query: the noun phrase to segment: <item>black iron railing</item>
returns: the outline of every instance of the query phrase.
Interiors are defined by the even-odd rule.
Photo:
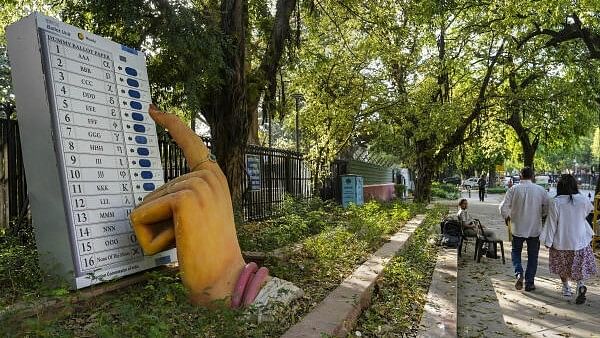
[[[276,214],[283,202],[285,195],[290,195],[300,198],[308,198],[312,196],[311,176],[305,165],[301,154],[295,152],[249,145],[247,149],[246,157],[251,156],[253,161],[259,164],[259,173],[254,175],[255,181],[250,185],[249,175],[246,171],[242,180],[244,193],[240,212],[245,220],[254,220],[266,218]],[[9,221],[19,218],[27,217],[29,204],[27,196],[27,189],[19,138],[18,121],[6,119],[0,119],[0,139],[3,154],[2,158],[3,168],[0,185],[3,189],[4,199],[4,205],[0,206],[5,210],[2,222],[5,228]],[[190,171],[181,150],[165,132],[159,135],[159,148],[162,160],[165,180],[170,180]],[[210,148],[210,141],[204,141]]]

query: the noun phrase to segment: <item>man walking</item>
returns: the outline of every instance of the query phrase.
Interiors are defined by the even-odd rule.
[[[503,201],[500,205],[500,211],[507,224],[510,220],[512,224],[512,261],[516,279],[515,289],[520,290],[523,288],[523,276],[525,279],[525,291],[531,291],[535,290],[534,280],[537,268],[540,243],[539,236],[542,230],[542,219],[546,217],[548,210],[549,197],[544,189],[540,186],[533,183],[534,174],[532,168],[526,167],[521,170],[521,179],[520,184],[514,186],[508,190]],[[524,277],[521,261],[521,254],[524,242],[527,243],[527,266]]]
[[[479,200],[482,202],[484,202],[485,193],[486,185],[487,181],[486,183],[485,175],[482,175],[480,179],[478,181],[479,196]]]

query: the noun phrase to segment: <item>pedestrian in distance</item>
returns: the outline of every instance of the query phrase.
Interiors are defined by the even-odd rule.
[[[479,196],[479,200],[482,202],[484,202],[485,192],[487,181],[486,183],[485,175],[481,175],[480,179],[478,180]]]
[[[537,270],[538,259],[540,242],[539,237],[542,231],[542,220],[547,216],[549,200],[549,197],[543,187],[533,183],[534,174],[532,168],[526,167],[521,170],[520,177],[521,175],[520,184],[516,185],[509,189],[500,205],[500,212],[506,224],[511,224],[512,228],[512,250],[511,257],[516,279],[515,288],[520,291],[523,287],[523,279],[525,279],[525,291],[531,291],[535,290],[535,277]],[[524,243],[527,243],[527,266],[524,276],[521,260],[521,255]]]
[[[570,279],[577,283],[577,289],[576,304],[583,304],[586,299],[586,290],[585,281],[597,273],[597,268],[594,255],[590,243],[593,236],[593,231],[586,221],[586,217],[593,210],[593,206],[585,196],[579,193],[576,180],[571,174],[565,174],[560,177],[557,186],[557,194],[550,204],[548,217],[540,237],[541,242],[549,249],[549,267],[551,273],[559,275],[563,285],[562,294],[566,297],[572,297],[572,291],[569,284]]]

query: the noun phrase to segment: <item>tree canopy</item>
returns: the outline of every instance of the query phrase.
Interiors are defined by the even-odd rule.
[[[295,96],[300,100],[301,151],[305,153],[317,184],[326,175],[331,161],[358,148],[396,158],[396,163],[409,167],[416,176],[415,199],[428,201],[432,181],[448,164],[466,172],[489,172],[506,160],[547,169],[560,166],[550,155],[558,150],[589,149],[590,136],[599,119],[600,8],[596,1],[506,1],[486,3],[471,0],[377,1],[351,0],[200,0],[192,1],[138,0],[116,1],[70,0],[56,2],[12,1],[2,9],[2,24],[11,22],[33,9],[43,9],[69,22],[147,52],[149,73],[155,100],[167,108],[176,109],[193,123],[199,115],[208,123],[219,160],[237,197],[241,183],[232,177],[242,177],[244,148],[248,142],[258,143],[259,121],[271,125],[282,119],[285,136],[295,126]],[[9,71],[0,35],[0,104],[10,101]]]

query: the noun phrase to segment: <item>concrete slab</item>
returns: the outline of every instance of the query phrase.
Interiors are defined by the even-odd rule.
[[[424,308],[423,316],[420,323],[418,337],[457,337],[457,289],[456,285],[457,281],[458,262],[456,249],[441,249],[438,255],[437,260],[427,298],[427,302]]]

